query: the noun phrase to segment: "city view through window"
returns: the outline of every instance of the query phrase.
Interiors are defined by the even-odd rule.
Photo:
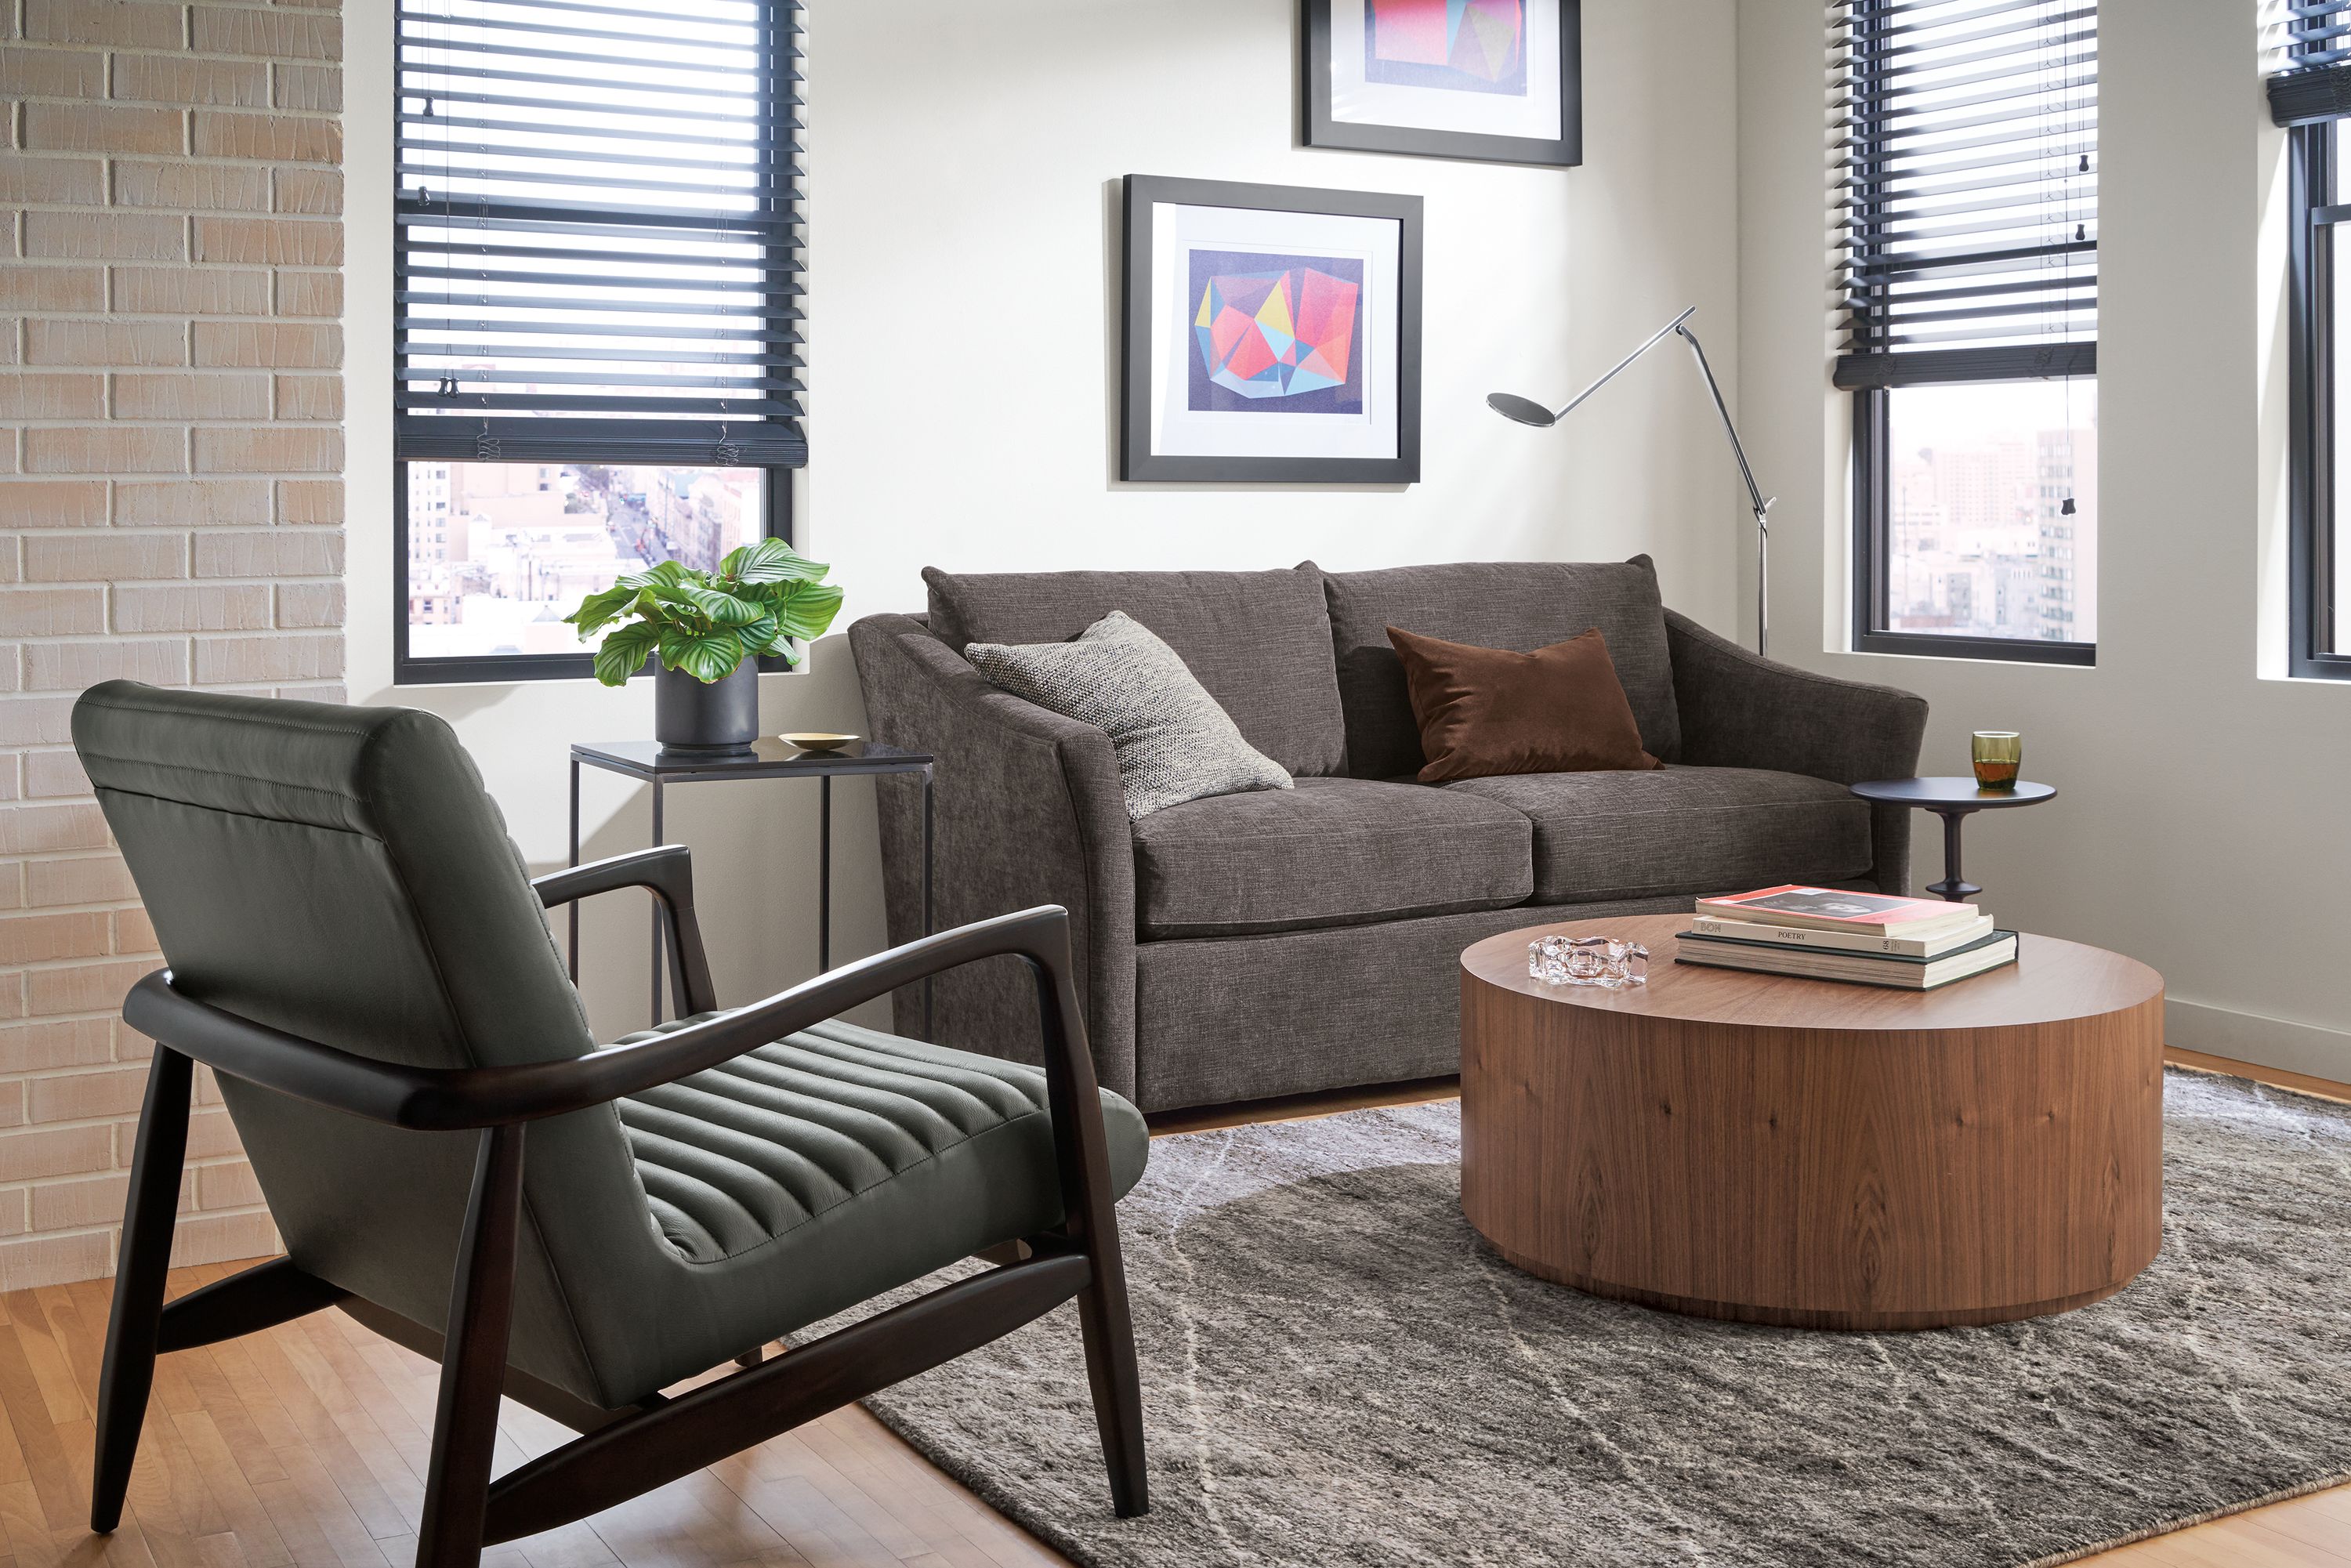
[[[409,657],[423,658],[592,652],[562,620],[586,596],[611,587],[620,577],[665,559],[713,570],[727,553],[766,532],[768,474],[761,469],[552,463],[411,462],[407,466]]]
[[[1886,629],[1893,632],[2087,643],[2096,641],[2096,384],[2085,380],[1899,387],[1886,393],[1889,428]]]

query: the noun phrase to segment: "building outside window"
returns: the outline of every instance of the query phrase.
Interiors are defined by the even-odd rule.
[[[2087,664],[2095,660],[2097,606],[2097,400],[2095,377],[2096,23],[2095,5],[2038,0],[1989,8],[1972,0],[1834,0],[1834,85],[1841,109],[1834,183],[1844,237],[1839,280],[1846,327],[1835,382],[1853,392],[1855,428],[1854,647],[1860,650]]]

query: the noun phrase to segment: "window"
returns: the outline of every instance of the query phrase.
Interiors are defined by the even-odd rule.
[[[789,530],[789,469],[802,465],[798,0],[399,0],[395,245],[396,664],[402,682],[588,676],[593,653],[561,619],[587,594],[662,559],[708,568],[738,544]]]
[[[2351,547],[2341,522],[2335,457],[2344,447],[2346,415],[2335,390],[2346,382],[2347,342],[2335,330],[2336,299],[2343,295],[2343,268],[2351,265],[2351,246],[2336,246],[2336,226],[2351,215],[2351,187],[2345,183],[2341,116],[2351,112],[2351,0],[2315,4],[2304,1],[2286,8],[2273,38],[2269,92],[2273,119],[2289,129],[2292,465],[2290,482],[2289,674],[2301,676],[2351,679]]]
[[[1838,99],[1836,193],[1844,244],[1838,281],[1845,329],[1834,384],[1852,392],[1855,425],[1855,648],[2083,664],[2095,662],[2096,604],[2096,11],[2095,0],[1832,0],[1834,89]]]

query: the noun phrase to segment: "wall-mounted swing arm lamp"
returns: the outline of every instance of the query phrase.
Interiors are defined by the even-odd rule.
[[[1505,417],[1531,426],[1548,427],[1555,424],[1667,336],[1679,336],[1692,350],[1747,488],[1757,531],[1757,624],[1759,654],[1766,653],[1768,634],[1768,513],[1775,499],[1764,497],[1756,481],[1723,397],[1698,337],[1686,325],[1697,308],[1687,308],[1614,365],[1558,410],[1515,394],[1496,392],[1487,398],[1488,405]]]

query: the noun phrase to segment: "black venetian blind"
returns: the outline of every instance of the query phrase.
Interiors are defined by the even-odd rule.
[[[397,15],[396,435],[402,458],[794,465],[803,464],[799,201],[800,7],[796,0],[400,0]]]
[[[2266,18],[2269,49],[2267,89],[2273,119],[2281,127],[2314,123],[2351,116],[2351,0],[2315,0],[2296,5],[2273,0]]]
[[[1839,282],[1845,332],[1834,375],[1840,388],[2090,374],[2095,372],[2097,20],[2095,0],[1830,0],[1838,201],[1844,241]]]

